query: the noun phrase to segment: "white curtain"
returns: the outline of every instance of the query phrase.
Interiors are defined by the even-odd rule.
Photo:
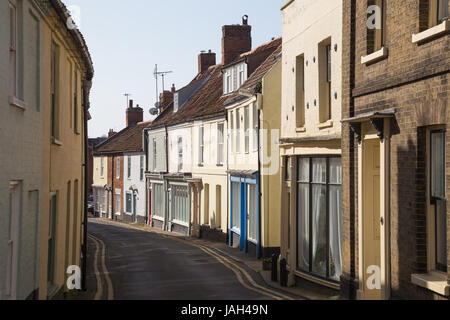
[[[310,238],[309,229],[309,225],[310,221],[309,216],[309,184],[300,184],[298,187],[298,213],[297,217],[298,223],[298,263],[298,267],[305,271],[309,272],[309,236]]]
[[[327,259],[326,240],[327,233],[326,226],[326,186],[322,184],[326,182],[326,159],[313,159],[313,182],[314,184],[312,190],[312,227],[313,225],[312,234],[312,260],[313,272],[321,275],[326,276],[326,263]]]

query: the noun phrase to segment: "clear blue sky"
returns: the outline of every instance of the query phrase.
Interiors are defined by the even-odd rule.
[[[210,49],[217,53],[217,62],[221,61],[221,26],[227,24],[239,24],[244,13],[249,16],[249,23],[252,27],[253,47],[270,41],[272,37],[281,37],[281,18],[280,7],[286,0],[128,0],[63,0],[68,7],[72,5],[80,7],[80,29],[86,39],[94,62],[95,74],[91,98],[91,111],[92,119],[89,126],[89,137],[106,135],[109,129],[121,130],[125,125],[125,112],[126,100],[123,93],[132,93],[131,98],[145,110],[144,120],[152,120],[148,111],[156,101],[155,83],[153,72],[156,63],[162,71],[170,70],[174,72],[166,78],[166,90],[173,83],[179,88],[187,84],[197,73],[197,56],[201,51]]]

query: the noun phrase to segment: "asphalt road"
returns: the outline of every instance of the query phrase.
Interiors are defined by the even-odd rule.
[[[282,300],[288,298],[282,293],[274,291],[266,286],[260,275],[245,266],[208,248],[162,234],[137,230],[124,225],[111,224],[92,219],[89,223],[88,261],[87,292],[81,294],[80,299],[113,300],[260,300],[275,299]]]

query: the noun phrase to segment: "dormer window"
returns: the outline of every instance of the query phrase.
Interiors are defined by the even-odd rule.
[[[224,94],[228,94],[234,91],[233,72],[231,71],[234,71],[230,68],[231,69],[227,69],[224,73]]]
[[[247,65],[243,64],[242,64],[237,67],[238,77],[238,88],[240,88],[244,83],[247,79],[245,67]]]

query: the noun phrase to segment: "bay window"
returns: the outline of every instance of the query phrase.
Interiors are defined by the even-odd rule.
[[[340,157],[300,157],[298,161],[297,186],[297,268],[301,271],[306,272],[331,281],[339,281],[342,271],[341,217],[341,195],[342,169]]]

